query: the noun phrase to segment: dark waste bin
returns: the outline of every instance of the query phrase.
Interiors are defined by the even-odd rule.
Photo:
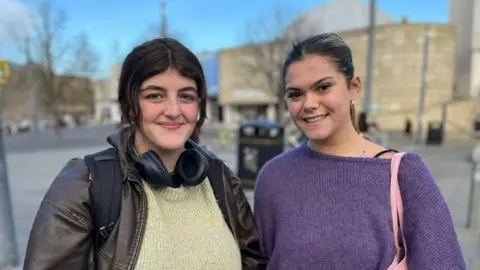
[[[238,155],[237,159],[238,169],[237,175],[238,175],[245,187],[254,187],[258,172],[267,161],[280,154],[284,151],[284,130],[283,126],[275,122],[267,121],[248,121],[240,123],[239,132],[239,136]]]
[[[476,138],[480,138],[480,117],[477,117],[479,118],[474,121],[474,135]]]
[[[442,122],[438,121],[439,122],[429,122],[428,124],[428,128],[426,142],[427,145],[440,145],[443,143],[444,137],[444,126]]]

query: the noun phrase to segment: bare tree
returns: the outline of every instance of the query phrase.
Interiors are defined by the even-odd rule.
[[[111,46],[110,55],[111,60],[114,64],[118,64],[122,62],[123,54],[120,42],[116,39],[115,39],[112,44]]]
[[[282,71],[283,65],[287,52],[291,47],[293,42],[297,40],[295,28],[300,26],[292,23],[291,13],[278,8],[276,11],[268,16],[262,16],[256,21],[247,25],[246,33],[247,35],[247,45],[244,49],[245,53],[239,62],[243,69],[243,73],[246,77],[245,82],[250,83],[249,87],[256,89],[262,89],[277,103],[276,110],[277,121],[283,122],[285,113],[285,103],[282,82],[283,84]]]
[[[51,1],[46,0],[42,2],[39,8],[38,17],[34,22],[28,25],[35,25],[28,35],[19,35],[14,32],[21,49],[25,56],[27,64],[27,70],[31,81],[37,84],[29,86],[38,89],[38,95],[34,96],[40,103],[47,116],[51,117],[55,122],[54,129],[57,137],[61,142],[61,129],[64,111],[65,94],[71,87],[82,88],[79,84],[79,78],[91,76],[98,70],[99,57],[91,47],[86,34],[81,34],[74,38],[69,40],[65,36],[67,17],[66,13],[62,10],[55,12]],[[91,95],[91,87],[86,84],[84,95]],[[31,21],[35,18],[29,18]]]

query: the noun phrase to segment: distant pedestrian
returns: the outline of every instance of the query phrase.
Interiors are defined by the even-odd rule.
[[[405,136],[410,138],[412,135],[412,123],[410,119],[411,118],[407,118],[405,123],[404,134]]]

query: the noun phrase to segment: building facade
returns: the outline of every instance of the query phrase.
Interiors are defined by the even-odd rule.
[[[375,34],[375,47],[372,94],[372,114],[378,124],[384,129],[399,129],[404,125],[406,115],[417,115],[419,107],[420,95],[422,88],[422,67],[427,66],[425,76],[427,81],[425,109],[451,101],[455,66],[456,36],[455,27],[447,25],[434,25],[401,23],[377,26]],[[267,89],[266,83],[272,83],[265,80],[265,76],[260,76],[259,71],[266,67],[248,68],[241,64],[246,59],[256,57],[251,52],[251,46],[243,46],[222,51],[220,55],[220,102],[225,108],[225,120],[231,123],[237,123],[242,120],[253,118],[275,119],[275,107],[278,101],[277,96]],[[364,82],[366,77],[366,64],[368,45],[368,30],[364,28],[339,33],[350,47],[352,52],[356,75]],[[361,112],[364,93],[362,90],[356,104],[357,112]],[[424,57],[425,42],[427,33],[429,37],[428,57]],[[287,51],[277,50],[278,55],[272,58],[282,59]],[[262,61],[256,61],[261,65],[266,64]],[[276,68],[280,74],[281,65]],[[277,76],[276,80],[281,80],[281,76]],[[415,123],[416,116],[411,120]]]
[[[391,130],[397,130],[403,127],[407,116],[411,119],[415,127],[420,104],[420,97],[422,89],[422,80],[426,79],[425,98],[425,106],[426,115],[431,108],[451,101],[454,81],[456,43],[455,39],[456,33],[454,26],[437,24],[414,24],[403,23],[399,24],[378,26],[375,32],[375,45],[373,69],[372,102],[371,112],[374,119],[382,129]],[[368,48],[368,29],[339,33],[351,48],[356,75],[364,82],[366,78],[366,64]],[[362,106],[365,92],[361,90],[356,107],[358,112],[363,110]],[[425,57],[425,45],[428,36],[428,53]],[[428,117],[424,120],[440,120],[441,114],[438,118],[432,119]]]
[[[256,53],[258,49],[251,46],[243,46],[220,51],[219,66],[219,84],[220,88],[219,97],[219,102],[223,106],[224,118],[225,123],[236,125],[243,120],[260,119],[275,120],[275,107],[278,101],[270,89],[269,82],[266,78],[266,74],[269,70],[268,63],[263,62],[262,59],[254,59],[259,56],[252,51],[253,48]]]
[[[94,118],[97,123],[111,124],[112,123],[119,123],[121,120],[121,112],[118,103],[118,81],[120,76],[121,70],[121,65],[112,65],[109,73],[107,77],[94,82],[94,90],[95,107]]]
[[[449,19],[451,24],[455,26],[457,30],[456,39],[458,45],[458,49],[456,53],[455,94],[456,99],[466,99],[480,96],[480,0],[450,0],[450,8]]]
[[[206,124],[218,124],[223,122],[223,107],[219,103],[219,85],[218,80],[219,68],[219,56],[218,52],[204,52],[202,53],[198,53],[197,56],[202,66],[204,72],[207,88],[207,119]]]

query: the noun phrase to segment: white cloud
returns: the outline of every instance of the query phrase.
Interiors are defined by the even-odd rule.
[[[23,3],[18,0],[0,0],[0,45],[6,45],[10,44],[14,42],[16,38],[24,36],[31,32],[34,27],[39,20],[39,16],[33,8]]]

